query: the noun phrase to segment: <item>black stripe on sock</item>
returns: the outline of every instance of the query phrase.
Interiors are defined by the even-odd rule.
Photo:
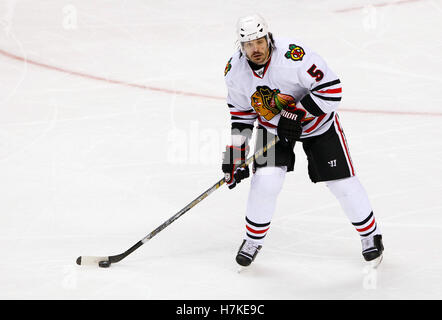
[[[355,222],[354,224],[353,222],[351,223],[355,226],[360,226],[366,224],[373,216],[373,210],[366,219],[360,222]]]
[[[360,234],[361,237],[365,237],[371,235],[375,230],[376,232],[377,226],[376,222],[374,228],[372,231],[371,231],[365,234]]]
[[[270,222],[266,223],[260,224],[253,222],[246,217],[245,218],[246,222],[255,227],[265,227],[270,225]]]
[[[256,236],[252,235],[247,232],[246,231],[247,236],[252,239],[259,240],[265,238],[266,235],[260,236]]]

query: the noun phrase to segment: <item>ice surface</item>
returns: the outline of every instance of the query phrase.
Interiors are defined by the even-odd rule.
[[[442,1],[421,0],[337,1],[140,1],[57,1],[3,0],[0,5],[0,237],[2,257],[0,264],[0,299],[442,299],[442,165],[441,57]],[[358,175],[368,192],[384,235],[385,259],[375,274],[364,269],[359,238],[326,186],[308,181],[305,156],[298,145],[295,172],[287,176],[265,245],[250,270],[238,274],[234,258],[244,233],[244,214],[249,181],[245,181],[232,191],[222,187],[130,256],[108,269],[79,267],[74,262],[79,255],[111,255],[123,252],[221,178],[220,156],[228,137],[229,117],[225,104],[224,67],[235,48],[234,24],[239,16],[258,11],[266,17],[275,36],[297,37],[321,54],[340,77],[345,88],[340,114]]]

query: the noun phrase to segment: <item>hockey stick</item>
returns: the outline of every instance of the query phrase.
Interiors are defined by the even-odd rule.
[[[123,253],[111,256],[81,256],[77,258],[76,263],[79,265],[97,265],[100,267],[105,268],[109,267],[112,263],[116,263],[122,260],[148,241],[184,214],[220,187],[226,182],[224,177],[212,186],[178,212],[154,230]],[[252,156],[248,158],[242,166],[243,167],[250,165],[255,159],[263,155],[268,150],[274,146],[280,139],[276,136],[274,139],[261,149],[256,152]]]

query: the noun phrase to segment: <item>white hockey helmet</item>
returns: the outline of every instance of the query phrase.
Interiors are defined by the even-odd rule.
[[[266,22],[262,16],[258,14],[254,14],[239,18],[237,24],[237,34],[238,42],[242,51],[243,51],[242,46],[243,43],[246,42],[264,37],[266,37],[270,47],[270,42],[268,26]]]

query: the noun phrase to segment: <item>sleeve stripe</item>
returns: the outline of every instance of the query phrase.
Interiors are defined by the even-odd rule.
[[[232,122],[230,123],[239,123],[254,124],[256,120],[257,119],[249,119],[251,120],[243,119],[237,119],[239,120],[232,119]]]
[[[269,122],[261,120],[261,117],[258,118],[259,123],[267,127],[273,128],[277,128],[277,125],[275,125]]]
[[[231,120],[246,120],[244,121],[252,120],[256,120],[257,117],[256,116],[252,118],[246,118],[235,116],[231,116]]]
[[[312,92],[313,95],[323,100],[332,101],[341,101],[341,97],[327,97],[316,94]]]
[[[306,96],[302,98],[300,102],[301,102],[302,106],[311,114],[317,117],[318,116],[320,116],[325,113],[321,110],[321,109],[312,98],[309,93]]]
[[[337,88],[335,89],[331,89],[320,91],[316,91],[319,93],[326,94],[341,93],[342,93],[342,88]]]
[[[322,115],[318,117],[316,121],[312,126],[305,130],[304,131],[305,133],[309,133],[314,130],[323,119],[324,118],[326,114],[324,112]]]
[[[255,112],[251,110],[246,110],[248,111],[239,112],[235,112],[231,111],[230,114],[233,115],[256,115],[256,113]]]
[[[306,121],[302,121],[301,125],[304,127],[311,123],[314,119],[314,118],[311,119]]]
[[[337,79],[329,82],[327,82],[316,87],[311,90],[311,91],[315,91],[328,87],[335,85],[340,83],[340,81],[341,80]]]

